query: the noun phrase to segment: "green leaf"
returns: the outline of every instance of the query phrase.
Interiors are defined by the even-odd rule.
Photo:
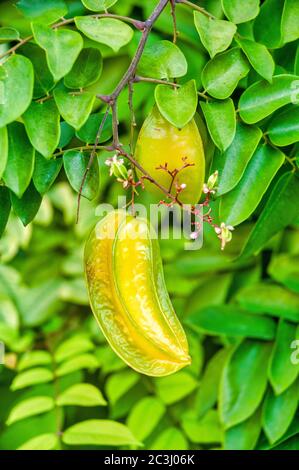
[[[289,42],[294,41],[299,38],[299,29],[298,25],[299,11],[299,5],[297,0],[285,0],[284,5],[281,21],[281,29],[282,39],[285,44]]]
[[[60,140],[58,146],[59,149],[62,149],[68,145],[69,145],[75,134],[75,130],[66,122],[64,121],[60,123],[61,131]]]
[[[164,429],[151,444],[149,448],[151,450],[188,450],[189,446],[187,440],[184,435],[180,430],[175,427],[169,427]]]
[[[207,126],[212,139],[216,146],[223,152],[230,146],[234,138],[236,130],[236,118],[234,104],[230,98],[226,100],[218,102],[200,102],[200,105],[206,120]]]
[[[158,79],[168,79],[184,76],[187,72],[188,65],[184,55],[176,45],[169,41],[163,40],[150,45],[146,47],[139,63],[137,72],[141,75]]]
[[[260,434],[261,430],[261,411],[259,408],[255,413],[251,415],[248,419],[226,430],[224,440],[224,450],[254,450]]]
[[[133,36],[133,29],[125,23],[117,19],[111,18],[98,18],[83,16],[75,18],[75,23],[78,29],[86,36],[96,42],[109,46],[113,51],[117,53],[119,49],[129,43]]]
[[[279,254],[281,255],[273,256],[268,268],[268,272],[271,277],[284,285],[295,292],[299,293],[299,271],[298,266],[299,256],[291,256],[287,254]]]
[[[139,375],[134,372],[130,370],[127,370],[111,375],[108,379],[106,383],[106,387],[105,389],[109,402],[113,405],[124,395],[137,383],[139,379]]]
[[[0,237],[1,237],[6,227],[9,217],[11,209],[11,203],[9,189],[3,186],[0,186],[0,199],[1,203],[0,220]]]
[[[72,68],[83,46],[83,40],[80,34],[74,31],[65,29],[52,29],[39,23],[33,23],[32,26],[33,35],[36,42],[46,52],[47,62],[50,70],[55,80],[58,81],[67,74]]]
[[[57,348],[54,357],[57,364],[76,355],[88,352],[93,350],[94,346],[90,339],[84,336],[80,335],[75,335],[61,343]]]
[[[56,401],[58,406],[69,406],[67,405],[76,406],[92,407],[97,406],[105,406],[107,403],[99,389],[93,385],[81,383],[82,384],[76,384],[72,386],[59,395]]]
[[[98,360],[92,355],[86,353],[75,357],[70,359],[62,364],[57,368],[56,375],[60,377],[67,375],[75,371],[85,369],[89,369],[93,370],[98,368],[99,366]]]
[[[30,386],[49,382],[53,380],[53,374],[50,370],[45,368],[37,367],[20,373],[16,376],[12,382],[11,386],[11,390],[14,391],[22,389]]]
[[[54,408],[54,401],[52,398],[45,396],[38,396],[36,397],[30,398],[20,402],[11,410],[6,423],[8,426],[16,422],[26,418],[50,411]]]
[[[174,89],[166,85],[157,85],[155,92],[155,99],[160,112],[164,117],[167,120],[174,126],[178,128],[183,128],[193,117],[196,111],[198,99],[195,80],[191,80],[180,87],[174,88]]]
[[[266,81],[260,81],[255,83],[245,90],[241,97],[239,102],[240,116],[245,122],[250,124],[255,123],[268,116],[281,107],[294,101],[296,97],[296,90],[294,86],[297,77],[293,75],[284,75],[274,76],[271,84]]]
[[[262,399],[266,389],[267,383],[267,363],[268,363],[271,345],[268,343],[250,340],[245,340],[235,348],[224,368],[220,389],[219,406],[220,415],[225,428],[229,428],[238,424],[250,417],[257,409]]]
[[[267,129],[267,133],[271,141],[274,145],[281,146],[286,146],[295,143],[299,141],[299,106],[291,106],[290,108],[281,113],[276,116],[271,121]]]
[[[18,371],[22,371],[29,368],[36,366],[52,364],[51,354],[46,351],[40,350],[35,350],[33,351],[29,351],[24,354],[20,359],[18,363]]]
[[[101,53],[99,50],[91,47],[92,48],[84,48],[80,53],[74,65],[69,73],[65,76],[64,81],[65,86],[72,89],[81,89],[93,84],[98,81],[102,73],[103,61]]]
[[[233,189],[238,183],[243,175],[249,161],[254,153],[261,138],[262,134],[261,130],[256,127],[246,125],[238,121],[236,128],[236,133],[233,141],[223,154],[219,150],[214,153],[211,173],[217,170],[218,172],[218,182],[217,196],[223,195]]]
[[[82,141],[89,144],[95,143],[97,135],[99,128],[104,116],[104,113],[94,113],[96,114],[91,114],[85,124],[76,132],[76,136]],[[105,122],[99,141],[99,143],[105,142],[111,138],[112,134],[112,116],[109,114]]]
[[[242,257],[247,257],[260,251],[267,242],[278,232],[293,222],[298,217],[299,213],[297,202],[299,195],[299,179],[294,173],[289,172],[282,175],[275,185],[257,222],[253,228],[242,252]]]
[[[66,4],[63,0],[47,0],[46,2],[43,0],[18,0],[17,6],[23,13],[25,17],[43,23],[50,24],[60,19],[66,15],[68,11]]]
[[[210,95],[217,99],[226,99],[231,95],[237,86],[240,79],[244,78],[248,73],[250,69],[247,61],[244,57],[242,51],[238,48],[233,48],[223,53],[218,55],[207,63],[202,72],[202,82],[205,89]]]
[[[46,434],[42,434],[31,439],[30,439],[20,446],[17,450],[53,450],[57,448],[59,443],[58,438],[55,434],[52,434],[48,433]]]
[[[36,189],[32,181],[31,183],[24,193],[20,199],[16,195],[11,192],[11,201],[13,210],[15,214],[19,217],[25,227],[33,220],[39,209],[42,201],[42,197],[41,196]]]
[[[49,278],[33,287],[22,295],[22,320],[25,325],[31,327],[39,326],[52,317],[61,307],[61,303],[59,300],[59,289],[61,285],[60,279],[54,278]],[[46,243],[45,239],[43,243]]]
[[[277,334],[269,365],[269,371],[268,373],[271,384],[276,394],[280,394],[287,390],[296,379],[299,372],[299,365],[292,362],[291,359],[292,352],[291,345],[294,340],[299,339],[298,334],[296,331],[296,325],[281,319],[278,326]]]
[[[46,55],[45,51],[35,44],[33,43],[27,43],[22,46],[21,51],[23,55],[24,55],[31,61],[34,68],[34,81],[33,98],[37,99],[45,96],[51,91],[55,84],[54,79],[49,69],[47,62]]]
[[[116,0],[82,0],[83,5],[88,9],[92,11],[105,11],[112,6],[118,1]]]
[[[2,127],[1,129],[0,127],[0,178],[1,180],[3,174],[6,167],[8,156],[8,138],[7,129],[6,127]]]
[[[292,421],[298,405],[299,387],[298,380],[292,386],[285,390],[282,394],[275,396],[272,390],[269,390],[264,403],[263,410],[263,428],[267,437],[271,444],[272,444],[282,437],[288,428]]]
[[[229,20],[236,24],[243,23],[251,20],[255,18],[259,13],[259,6],[260,0],[222,0],[222,6],[224,13]]]
[[[164,404],[160,400],[155,397],[145,397],[138,401],[135,405],[130,412],[127,421],[127,426],[132,432],[134,436],[141,441],[147,438],[155,429],[165,413],[166,410]]]
[[[204,14],[198,11],[194,11],[194,22],[202,43],[209,53],[212,59],[217,53],[225,51],[231,43],[234,36],[237,30],[236,26],[232,23],[228,21],[216,19],[209,18]]]
[[[34,77],[33,67],[30,61],[24,56],[13,54],[0,66],[0,128],[1,128],[19,118],[26,110],[32,101]]]
[[[10,189],[20,198],[22,197],[30,182],[33,172],[34,165],[35,151],[30,142],[27,136],[24,125],[18,122],[14,122],[8,126],[8,143],[9,141],[8,160],[7,165],[3,177],[4,181],[8,187]]]
[[[264,313],[272,315],[279,318],[282,318],[299,323],[299,295],[292,292],[281,286],[267,282],[265,283],[256,284],[245,287],[238,292],[236,299],[243,308],[255,313]]]
[[[14,41],[16,41],[20,39],[20,33],[15,29],[11,27],[0,27],[0,44],[3,43]]]
[[[54,89],[54,97],[58,108],[61,115],[66,122],[71,126],[77,130],[81,128],[86,122],[92,110],[95,99],[95,97],[92,93],[88,92],[78,93],[70,91],[62,85]]]
[[[59,173],[63,163],[63,159],[61,158],[54,159],[48,160],[38,153],[36,153],[34,170],[33,175],[33,181],[35,186],[37,190],[40,194],[45,194],[50,188],[57,177]]]
[[[280,47],[281,43],[281,22],[284,3],[280,0],[265,0],[261,6],[260,13],[255,20],[254,25],[254,35],[256,40],[264,44],[270,49]]]
[[[275,175],[283,163],[285,158],[284,154],[279,150],[265,144],[259,146],[255,153],[248,164],[244,173],[238,185],[230,192],[224,195],[220,203],[220,207],[219,211],[221,220],[230,225],[236,226],[248,218],[255,210]]]
[[[200,383],[198,391],[196,395],[195,404],[195,408],[196,416],[201,417],[211,408],[216,404],[218,395],[220,380],[222,372],[223,367],[226,360],[229,352],[228,348],[223,348],[216,353],[209,361],[207,365]]]
[[[88,420],[76,424],[67,429],[63,434],[62,439],[65,444],[70,445],[89,445],[112,446],[135,445],[140,445],[129,429],[121,423],[108,420]]]
[[[63,157],[64,167],[67,177],[71,185],[76,192],[79,192],[88,163],[90,155],[74,150],[69,150],[65,152]],[[98,163],[97,159],[95,159],[92,166],[88,172],[84,185],[82,189],[82,196],[83,196],[90,200],[94,199],[97,195],[99,187],[99,170]]]
[[[38,152],[46,158],[50,158],[54,151],[57,147],[60,139],[60,116],[54,100],[49,100],[41,103],[33,102],[32,103],[23,116],[23,118],[27,134],[32,144]]]
[[[194,313],[187,318],[186,322],[189,326],[198,331],[214,335],[241,336],[269,340],[275,338],[276,325],[274,321],[266,317],[252,315],[232,305],[222,305],[207,307]]]
[[[166,405],[172,404],[182,399],[192,393],[197,386],[198,385],[196,381],[191,375],[183,371],[181,371],[173,375],[167,377],[159,378],[155,379],[157,394],[162,400]]]
[[[223,432],[219,420],[218,412],[215,410],[209,410],[201,419],[195,418],[192,412],[184,414],[182,421],[182,427],[184,431],[188,438],[191,442],[207,444],[219,442],[222,442],[223,438]]]
[[[251,65],[259,75],[260,75],[265,79],[271,83],[272,79],[275,67],[275,63],[272,56],[268,50],[264,45],[248,39],[237,37],[236,40],[238,44],[242,49]]]

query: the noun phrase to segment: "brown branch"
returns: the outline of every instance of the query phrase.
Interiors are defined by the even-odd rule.
[[[146,77],[139,76],[135,76],[134,80],[134,83],[146,82],[156,84],[162,84],[168,86],[170,86],[175,88],[179,88],[183,85],[177,83],[161,79],[157,79]],[[198,96],[199,96],[205,99],[205,100],[209,100],[210,98],[203,92],[201,92],[197,91]]]
[[[170,0],[171,9],[171,13],[173,22],[173,42],[174,44],[177,42],[177,38],[178,34],[177,27],[176,8],[176,4],[175,0]]]

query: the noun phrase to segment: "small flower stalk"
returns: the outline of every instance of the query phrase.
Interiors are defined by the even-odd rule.
[[[232,239],[232,232],[234,229],[234,227],[230,225],[226,225],[223,221],[220,226],[221,227],[217,226],[215,227],[215,231],[218,237],[221,241],[221,250],[225,250],[224,249],[227,243],[229,243]]]

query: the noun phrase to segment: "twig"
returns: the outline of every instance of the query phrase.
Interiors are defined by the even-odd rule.
[[[177,29],[176,9],[176,4],[175,0],[170,0],[171,9],[171,13],[173,21],[173,43],[175,44],[177,41],[178,32]]]
[[[193,3],[188,0],[175,0],[175,3],[185,5],[191,8],[200,12],[206,16],[212,19],[216,19],[216,17],[207,11],[203,8]]]
[[[134,89],[133,81],[130,81],[128,85],[128,102],[130,113],[130,118],[131,123],[130,130],[130,150],[131,154],[133,153],[134,135],[134,131],[137,124],[136,125],[136,120],[135,116],[133,99]]]
[[[175,88],[179,88],[183,85],[177,83],[161,79],[157,79],[139,76],[135,76],[134,81],[136,83],[142,82],[146,82],[156,84],[161,84]],[[199,96],[205,99],[205,100],[209,100],[210,98],[203,92],[201,92],[197,91],[198,96]]]

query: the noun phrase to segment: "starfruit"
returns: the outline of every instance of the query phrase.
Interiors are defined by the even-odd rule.
[[[85,271],[91,307],[97,321],[112,349],[131,367],[141,373],[151,376],[165,376],[175,372],[190,363],[187,340],[183,329],[173,309],[165,284],[159,245],[152,228],[147,220],[133,217],[124,211],[112,211],[98,223],[87,240],[85,251]]]
[[[176,128],[166,120],[155,106],[144,122],[139,134],[136,145],[135,154],[135,158],[146,171],[161,185],[175,196],[178,188],[182,187],[182,191],[179,196],[179,200],[183,203],[195,205],[199,200],[203,189],[205,170],[205,161],[203,144],[202,139],[194,119],[181,129]],[[145,180],[146,189],[156,195],[159,200],[163,199],[163,194],[155,185]],[[174,179],[170,173],[162,168],[167,163],[167,170],[173,172],[180,169]],[[141,173],[137,171],[139,177],[142,177]],[[182,169],[187,164],[189,165]]]

